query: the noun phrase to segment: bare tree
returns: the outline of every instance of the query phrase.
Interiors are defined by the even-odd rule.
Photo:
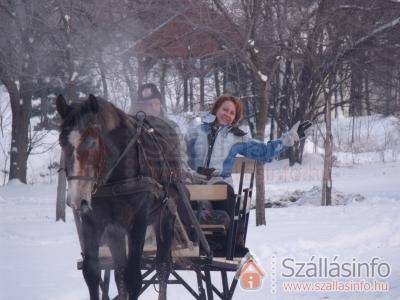
[[[10,179],[18,179],[22,182],[26,183],[28,152],[28,136],[31,111],[31,106],[32,96],[35,86],[35,78],[38,73],[38,65],[37,61],[40,60],[40,54],[38,50],[43,40],[43,18],[52,6],[45,1],[10,1],[0,5],[0,50],[0,80],[5,86],[9,94],[12,112],[12,130],[10,160]]]

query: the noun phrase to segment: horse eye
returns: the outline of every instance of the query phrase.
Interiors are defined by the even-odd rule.
[[[97,141],[93,138],[89,138],[85,140],[84,143],[85,148],[94,149],[98,147]]]

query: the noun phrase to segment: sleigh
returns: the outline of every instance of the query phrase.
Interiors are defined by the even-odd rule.
[[[236,288],[241,267],[241,262],[247,251],[243,244],[238,246],[237,240],[246,241],[249,218],[249,211],[253,190],[255,167],[255,161],[240,157],[235,160],[232,171],[239,179],[235,192],[235,199],[234,208],[229,213],[230,223],[228,227],[222,224],[200,225],[195,212],[191,211],[192,221],[197,233],[197,238],[193,244],[176,246],[172,251],[173,261],[172,270],[168,280],[168,284],[181,285],[195,299],[232,299]],[[197,208],[201,206],[202,201],[227,201],[227,185],[185,185],[190,193],[190,199],[183,199],[186,203],[186,208],[191,210],[192,204],[196,203]],[[141,294],[154,284],[159,284],[155,267],[155,256],[156,250],[155,246],[145,244],[141,264],[143,282]],[[102,274],[101,286],[102,300],[115,299],[109,296],[110,277],[113,270],[113,261],[107,245],[99,248],[99,257]],[[227,240],[225,247],[213,252],[212,242],[217,240]],[[193,287],[187,280],[189,274],[195,275],[197,287]],[[82,269],[82,259],[77,261],[77,268]],[[75,220],[79,235],[79,220],[76,216]],[[185,256],[184,260],[178,259]],[[215,274],[212,279],[211,274]],[[216,282],[215,278],[219,278]]]

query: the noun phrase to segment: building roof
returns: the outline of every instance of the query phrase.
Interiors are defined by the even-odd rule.
[[[200,4],[196,5],[192,4],[185,10],[175,15],[137,41],[132,49],[135,55],[157,58],[203,58],[221,56],[227,52],[222,39],[229,38],[231,43],[233,41],[240,45],[240,36],[235,28],[233,28],[232,24],[217,12],[208,6]]]

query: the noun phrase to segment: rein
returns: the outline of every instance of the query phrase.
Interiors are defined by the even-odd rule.
[[[128,152],[138,140],[142,132],[143,124],[145,117],[144,112],[142,116],[141,114],[139,118],[138,116],[139,121],[136,133],[135,134],[130,141],[126,147],[117,160],[104,177],[100,182],[100,186],[106,184],[111,175],[114,170],[125,156]]]

